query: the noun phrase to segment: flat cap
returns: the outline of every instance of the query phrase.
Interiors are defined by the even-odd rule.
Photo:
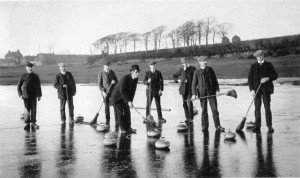
[[[109,66],[111,63],[108,61],[104,61],[103,65],[105,65]]]
[[[206,61],[207,57],[208,56],[199,56],[201,57],[197,57],[197,61],[200,62]]]
[[[64,63],[58,63],[59,68],[60,67],[65,66],[67,65]]]
[[[29,67],[33,67],[33,64],[29,62],[28,62],[26,66]]]
[[[150,60],[148,63],[148,65],[155,65],[156,63],[156,61],[154,60]]]
[[[259,57],[263,55],[264,53],[264,51],[262,50],[258,50],[252,55],[255,57]]]

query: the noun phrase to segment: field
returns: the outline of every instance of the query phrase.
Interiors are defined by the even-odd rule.
[[[219,79],[234,79],[247,78],[248,72],[252,63],[257,61],[254,59],[221,58],[221,59],[208,59],[208,65],[213,67]],[[266,61],[272,62],[274,66],[278,73],[279,77],[300,77],[300,55],[293,55],[289,56],[275,58],[266,58]],[[102,70],[102,65],[97,63],[93,65],[83,64],[68,64],[67,69],[72,72],[77,83],[97,83],[97,76],[98,72]],[[22,74],[26,72],[25,67],[14,67],[8,68],[2,67],[0,70],[0,85],[12,85],[17,84],[19,78]],[[164,79],[168,80],[172,80],[172,76],[181,66],[179,59],[174,58],[159,62],[155,67],[162,72]],[[32,70],[40,76],[42,84],[53,84],[55,76],[59,71],[57,65],[46,65],[44,66],[37,66]],[[135,63],[130,63],[122,65],[114,64],[113,63],[112,68],[116,73],[117,77],[120,78],[125,74],[129,73],[130,66]],[[149,70],[147,63],[138,63],[139,66],[140,64],[141,72],[138,80],[143,80],[144,75],[146,70]],[[199,66],[196,60],[190,62],[190,64],[197,67]]]

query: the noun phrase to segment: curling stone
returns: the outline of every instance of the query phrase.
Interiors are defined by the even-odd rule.
[[[160,131],[156,129],[152,129],[148,131],[147,134],[149,137],[156,137],[160,135]]]
[[[155,147],[159,149],[164,149],[169,148],[170,144],[170,142],[165,140],[163,136],[162,138],[161,138],[155,142]]]
[[[177,131],[180,132],[186,131],[188,128],[186,124],[184,123],[186,122],[180,122],[177,126]]]
[[[108,130],[109,126],[104,123],[100,123],[96,128],[96,130],[100,132],[104,132]]]
[[[194,107],[193,108],[193,115],[197,115],[198,114],[198,110]]]
[[[107,138],[113,138],[117,139],[118,138],[118,134],[115,132],[109,132],[105,134],[104,136],[105,140]]]
[[[233,131],[232,133],[230,130],[224,133],[225,140],[226,139],[230,140],[231,139],[235,139],[236,135]]]
[[[250,121],[246,123],[246,128],[251,128],[255,127],[255,122]]]
[[[103,140],[103,144],[106,146],[111,146],[116,145],[117,141],[117,139],[115,138],[106,138]]]
[[[76,118],[75,122],[78,123],[82,123],[84,121],[84,117],[82,115],[78,114],[75,118]]]

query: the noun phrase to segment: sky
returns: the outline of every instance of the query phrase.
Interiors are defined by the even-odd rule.
[[[0,58],[4,58],[8,50],[13,51],[19,50],[24,55],[35,55],[41,52],[46,53],[51,52],[63,54],[90,54],[91,44],[101,37],[121,32],[133,32],[144,33],[153,29],[161,25],[167,25],[166,33],[178,27],[187,21],[191,20],[196,21],[204,19],[211,16],[215,17],[218,23],[231,23],[233,27],[228,36],[230,40],[234,35],[238,35],[242,40],[246,40],[273,37],[289,35],[300,34],[300,0],[205,0],[172,0],[168,1],[148,0],[115,0],[105,1],[0,1]]]

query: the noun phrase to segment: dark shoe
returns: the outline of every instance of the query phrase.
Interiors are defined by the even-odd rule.
[[[224,132],[225,130],[226,129],[221,126],[218,126],[216,129],[219,131]]]
[[[24,128],[24,130],[29,130],[30,128],[30,124],[28,123],[27,122]]]
[[[261,132],[260,127],[256,126],[255,126],[252,131],[256,133],[260,133]]]
[[[166,120],[164,118],[160,117],[159,119],[158,117],[159,122],[166,123]]]
[[[274,133],[274,129],[272,127],[268,127],[268,133]]]
[[[35,128],[35,129],[39,129],[39,126],[37,124],[33,123],[31,123],[31,126]]]
[[[138,131],[135,129],[130,128],[129,131],[129,133],[136,133]]]

